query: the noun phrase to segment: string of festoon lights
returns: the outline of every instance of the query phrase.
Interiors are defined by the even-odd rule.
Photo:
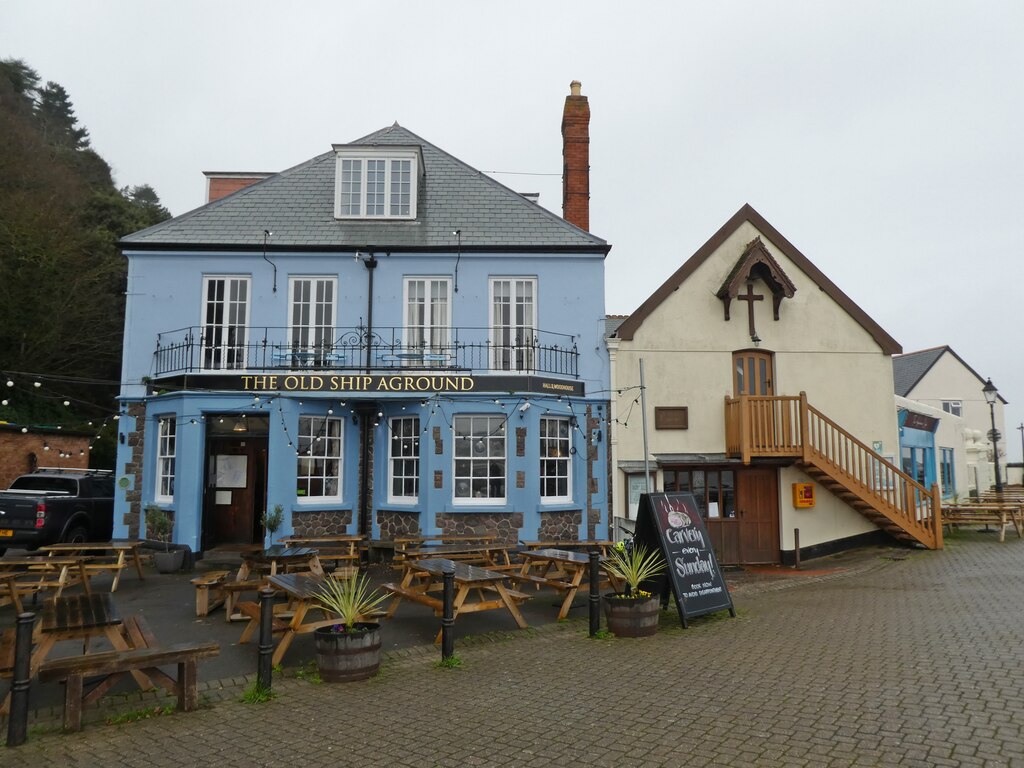
[[[64,432],[77,435],[89,434],[88,447],[78,449],[77,455],[82,456],[93,449],[96,441],[102,439],[102,431],[113,421],[119,420],[121,413],[110,412],[93,419],[79,417],[66,420],[59,423],[36,423],[8,422],[7,417],[23,392],[26,399],[31,398],[51,401],[69,410],[73,405],[82,406],[102,412],[103,408],[91,402],[72,396],[60,391],[51,391],[50,387],[44,385],[44,381],[55,381],[61,384],[96,384],[116,387],[116,382],[84,378],[42,374],[12,373],[0,373],[0,379],[3,383],[2,394],[0,398],[0,423],[9,423],[23,434],[35,433]],[[59,458],[73,458],[75,451],[58,448],[57,454]],[[54,450],[44,438],[42,450],[48,452]]]

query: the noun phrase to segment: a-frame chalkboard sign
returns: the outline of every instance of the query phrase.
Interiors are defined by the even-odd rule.
[[[688,627],[688,619],[727,609],[732,617],[736,615],[731,596],[715,556],[707,530],[700,515],[694,495],[687,493],[654,493],[641,495],[634,535],[634,541],[645,545],[650,552],[660,549],[668,565],[668,581],[674,594],[682,626]]]

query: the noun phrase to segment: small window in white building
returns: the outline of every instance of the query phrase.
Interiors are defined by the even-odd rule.
[[[954,416],[962,416],[962,402],[959,400],[944,400],[942,403],[942,410]]]

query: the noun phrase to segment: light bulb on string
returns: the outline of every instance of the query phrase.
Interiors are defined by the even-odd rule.
[[[7,406],[9,403],[10,402],[6,399],[5,399],[1,401],[0,400],[0,405]]]
[[[6,386],[9,387],[14,387],[14,382],[11,380],[7,380],[6,382]]]
[[[66,407],[70,406],[70,401],[68,400],[64,400],[62,404]]]

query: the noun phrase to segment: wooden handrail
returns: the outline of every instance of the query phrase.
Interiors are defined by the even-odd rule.
[[[936,485],[929,489],[876,452],[807,402],[806,393],[797,396],[742,396],[726,399],[726,446],[731,455],[740,455],[746,465],[754,457],[793,457],[820,470],[926,546],[937,548],[942,547],[941,498]]]

